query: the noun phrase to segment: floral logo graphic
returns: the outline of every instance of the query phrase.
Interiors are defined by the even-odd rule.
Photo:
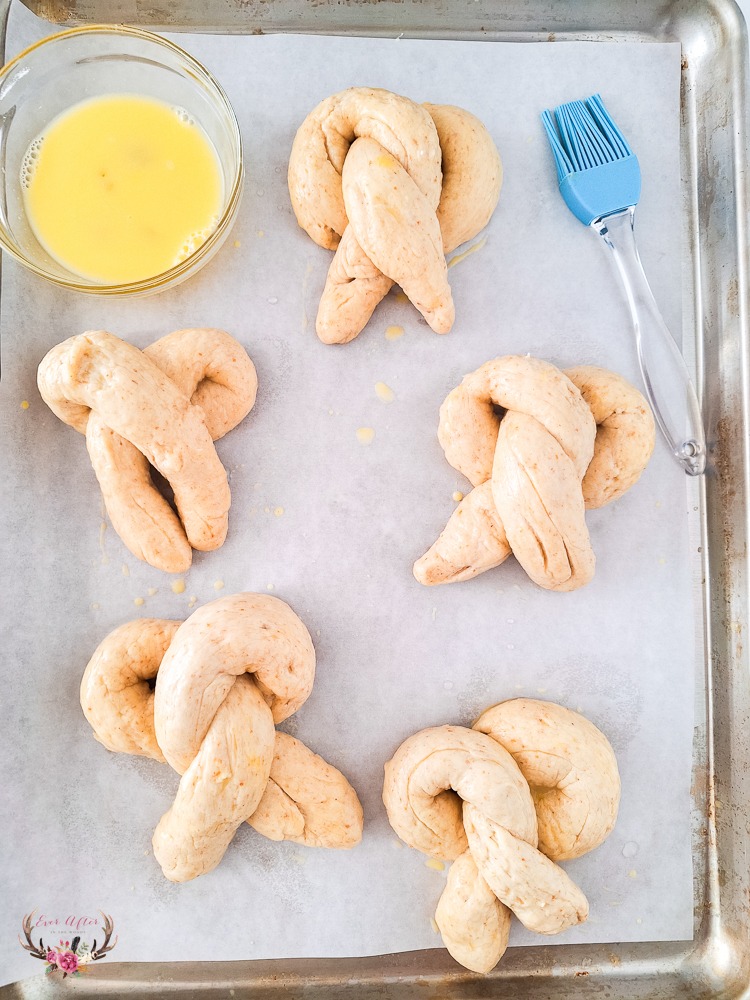
[[[99,946],[94,938],[90,946],[78,934],[67,940],[61,938],[57,945],[45,945],[41,935],[37,946],[32,939],[33,927],[32,922],[36,910],[24,917],[22,925],[25,942],[19,937],[19,943],[33,957],[46,962],[46,974],[61,972],[63,979],[70,975],[79,975],[87,964],[104,958],[117,944],[117,937],[111,942],[113,927],[112,918],[100,911],[103,921],[104,940]]]

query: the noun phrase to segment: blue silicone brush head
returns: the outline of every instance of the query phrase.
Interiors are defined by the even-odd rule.
[[[568,207],[581,222],[587,225],[598,219],[636,205],[640,196],[641,178],[638,161],[621,132],[608,113],[599,95],[594,95],[586,100],[567,103],[555,108],[554,119],[549,111],[543,111],[542,119],[556,164],[560,191]]]

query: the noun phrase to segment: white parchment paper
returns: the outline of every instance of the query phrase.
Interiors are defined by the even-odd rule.
[[[497,354],[531,352],[561,365],[601,363],[639,383],[626,310],[603,250],[562,204],[538,115],[544,107],[599,91],[640,157],[644,180],[639,216],[640,251],[669,325],[680,329],[678,105],[680,52],[676,45],[455,43],[347,38],[180,36],[179,40],[220,78],[237,110],[246,145],[248,180],[239,222],[222,252],[201,274],[178,289],[147,300],[107,302],[54,289],[4,257],[2,281],[2,672],[2,886],[0,890],[0,967],[4,983],[42,971],[16,943],[22,915],[34,908],[50,916],[112,914],[120,941],[109,960],[207,960],[362,955],[439,946],[429,922],[447,874],[427,867],[423,856],[398,844],[380,802],[382,765],[406,736],[427,725],[470,722],[485,706],[513,696],[541,696],[581,710],[607,733],[617,753],[624,788],[618,827],[602,849],[566,867],[591,900],[590,921],[554,939],[560,943],[679,939],[692,936],[690,774],[695,656],[692,586],[697,566],[688,536],[694,509],[686,480],[661,443],[639,485],[618,502],[587,516],[599,564],[593,584],[571,595],[547,593],[533,586],[513,561],[469,583],[427,590],[412,580],[411,563],[437,538],[466,482],[447,465],[435,437],[439,404],[463,375]],[[153,827],[170,803],[178,778],[166,765],[109,753],[94,741],[77,702],[80,677],[95,646],[114,627],[138,615],[186,618],[191,600],[208,602],[220,593],[272,589],[301,615],[317,644],[318,674],[313,695],[287,727],[346,773],[362,797],[366,820],[363,844],[349,853],[270,843],[243,825],[218,870],[187,885],[164,880],[149,848]],[[434,336],[411,306],[389,295],[359,339],[346,347],[323,347],[314,335],[315,307],[331,257],[296,227],[286,188],[287,157],[296,127],[319,99],[350,85],[383,86],[423,101],[464,105],[487,123],[503,155],[506,182],[484,246],[450,271],[458,318],[450,336]],[[169,578],[133,558],[106,524],[83,438],[51,415],[36,393],[35,369],[48,348],[76,332],[103,327],[143,347],[171,329],[203,325],[226,327],[246,346],[260,373],[259,401],[248,419],[217,446],[230,473],[233,498],[228,541],[219,552],[197,556],[180,595]],[[49,30],[20,7],[11,22],[10,54]],[[512,944],[547,943],[514,924]],[[394,402],[383,403],[373,388],[381,380],[395,391]],[[363,448],[355,432],[374,428],[374,441]],[[392,323],[406,332],[393,342],[383,335]]]

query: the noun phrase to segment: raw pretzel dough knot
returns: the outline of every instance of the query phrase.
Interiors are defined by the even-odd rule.
[[[336,250],[321,299],[316,324],[317,335],[324,343],[346,343],[358,335],[394,282],[400,286],[436,333],[447,333],[453,324],[454,308],[444,255],[478,234],[488,222],[497,203],[502,181],[502,164],[489,132],[475,116],[455,106],[418,105],[389,91],[354,87],[324,100],[306,117],[293,142],[288,171],[290,198],[299,224],[319,246]]]
[[[438,438],[449,463],[468,478],[475,488],[460,502],[438,540],[414,565],[415,579],[426,585],[463,581],[501,564],[512,552],[533,582],[549,590],[568,591],[584,586],[594,575],[595,561],[584,512],[620,498],[638,479],[652,455],[655,437],[654,420],[644,397],[621,376],[601,368],[582,366],[563,372],[545,361],[529,357],[509,356],[490,361],[466,377],[441,405]]]
[[[407,739],[385,767],[384,801],[392,829],[409,845],[430,856],[453,863],[435,915],[445,945],[456,960],[473,971],[487,972],[497,963],[507,947],[511,910],[528,930],[553,935],[588,918],[588,900],[555,861],[577,858],[601,844],[614,827],[620,799],[620,780],[613,750],[603,734],[585,718],[559,705],[528,699],[517,699],[499,704],[483,713],[471,729],[449,725],[425,730]]]
[[[246,416],[255,402],[257,381],[254,365],[242,346],[226,332],[216,329],[183,329],[164,336],[143,351],[105,331],[95,331],[72,337],[49,351],[38,368],[38,386],[43,399],[59,418],[85,435],[87,447],[113,527],[133,555],[166,572],[185,572],[192,562],[192,548],[208,552],[221,546],[227,534],[230,494],[226,473],[213,444]],[[172,486],[177,513],[154,485],[148,465],[153,466]]]
[[[167,879],[181,883],[211,870],[219,863],[238,827],[246,821],[265,837],[313,846],[349,848],[361,840],[363,817],[357,795],[342,774],[296,739],[273,728],[298,710],[312,691],[316,655],[307,628],[287,604],[269,595],[245,593],[218,599],[195,611],[184,623],[159,619],[139,619],[122,625],[104,639],[89,662],[81,682],[81,705],[98,741],[112,751],[142,755],[168,763],[182,776],[173,805],[162,817],[153,835],[154,853]]]

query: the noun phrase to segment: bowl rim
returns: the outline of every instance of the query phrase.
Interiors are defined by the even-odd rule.
[[[225,237],[240,203],[244,179],[244,163],[242,137],[238,121],[232,105],[224,89],[215,77],[197,58],[177,44],[159,34],[132,25],[98,23],[78,26],[53,33],[31,44],[0,68],[0,88],[11,73],[38,49],[85,35],[121,35],[130,36],[171,51],[186,61],[190,69],[218,101],[227,116],[237,156],[237,163],[230,191],[225,199],[222,214],[212,233],[194,252],[174,266],[151,277],[123,283],[97,283],[65,278],[50,272],[27,257],[6,235],[4,227],[0,226],[0,247],[25,267],[45,279],[61,287],[87,293],[110,295],[136,294],[168,287],[185,277],[212,256]]]

